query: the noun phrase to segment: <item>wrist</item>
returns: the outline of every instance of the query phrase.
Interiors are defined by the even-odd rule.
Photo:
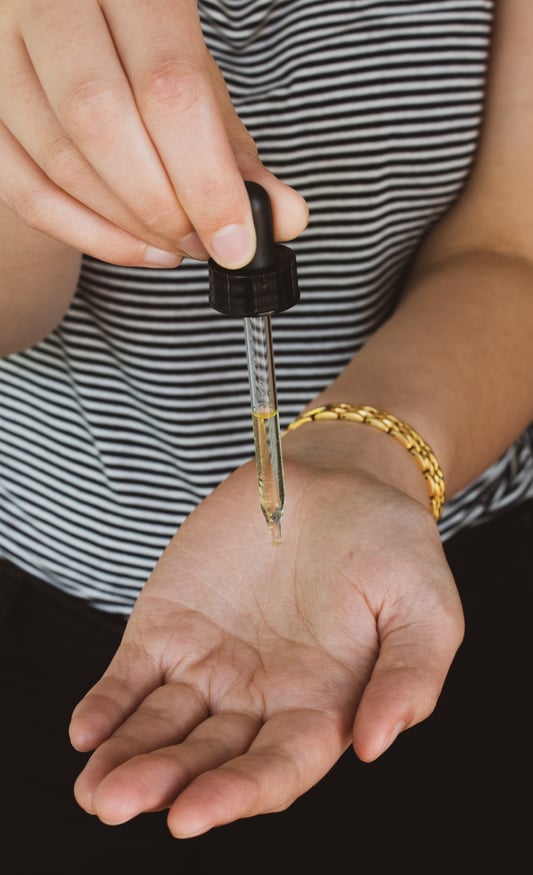
[[[305,414],[289,426],[289,430],[285,433],[283,454],[286,462],[298,463],[331,472],[365,475],[382,484],[392,486],[425,506],[438,520],[443,496],[444,484],[441,471],[431,449],[414,429],[390,414],[384,414],[371,408],[339,404],[311,410],[309,420]]]

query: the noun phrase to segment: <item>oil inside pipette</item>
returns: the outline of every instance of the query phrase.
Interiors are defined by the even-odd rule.
[[[284,486],[280,445],[279,415],[277,409],[268,408],[253,411],[253,425],[260,505],[270,531],[272,545],[278,546],[281,542],[281,523],[284,505]]]

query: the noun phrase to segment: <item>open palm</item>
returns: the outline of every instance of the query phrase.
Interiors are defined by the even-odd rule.
[[[373,760],[392,742],[399,731],[426,717],[433,709],[464,629],[460,602],[431,517],[416,501],[367,477],[312,471],[302,464],[285,466],[289,501],[282,546],[272,547],[258,507],[254,465],[246,465],[228,478],[193,513],[169,545],[137,601],[120,647],[104,676],[75,709],[71,726],[71,741],[80,750],[95,750],[76,785],[78,803],[108,823],[121,823],[144,811],[169,807],[168,828],[177,836],[189,836],[243,817],[284,809],[330,769],[352,740],[361,759]]]

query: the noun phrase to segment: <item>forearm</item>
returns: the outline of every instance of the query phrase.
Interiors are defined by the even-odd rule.
[[[81,256],[79,252],[37,231],[30,229],[0,201],[0,356],[5,356],[28,347],[40,340],[56,327],[68,307],[75,288],[79,272]]]
[[[433,262],[413,276],[394,315],[370,340],[336,381],[316,399],[316,403],[339,401],[367,404],[389,411],[415,427],[432,447],[444,471],[448,497],[467,484],[498,457],[533,419],[533,393],[529,376],[533,371],[533,265],[524,260],[496,254],[471,252]]]

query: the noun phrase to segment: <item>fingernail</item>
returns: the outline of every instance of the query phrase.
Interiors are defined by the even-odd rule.
[[[182,257],[175,253],[171,253],[152,246],[147,246],[145,251],[144,262],[147,266],[166,268],[176,267],[182,262]]]
[[[211,240],[211,250],[215,261],[230,269],[240,267],[245,265],[252,260],[254,253],[254,241],[244,225],[233,224],[223,228],[216,233]]]
[[[196,232],[191,232],[179,241],[179,247],[189,256],[194,259],[201,260],[206,260],[208,257],[208,253]]]

